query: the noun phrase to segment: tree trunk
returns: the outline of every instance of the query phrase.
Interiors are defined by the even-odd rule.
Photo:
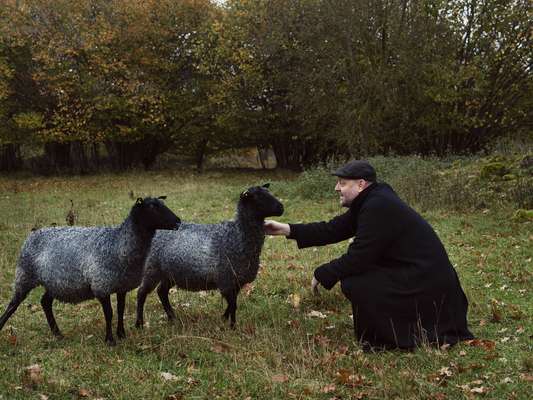
[[[7,144],[3,145],[0,145],[0,171],[14,171],[20,169],[22,166],[22,160],[20,154],[20,145],[16,144]]]
[[[203,139],[197,144],[195,154],[196,168],[198,173],[202,173],[203,171],[204,164],[206,151],[207,149],[208,139]]]

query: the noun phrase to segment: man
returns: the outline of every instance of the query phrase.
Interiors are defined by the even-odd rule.
[[[347,212],[329,221],[305,224],[286,224],[273,221],[265,221],[265,233],[272,235],[284,235],[288,238],[296,240],[299,248],[335,243],[355,236],[346,253],[340,257],[317,268],[312,281],[312,290],[318,292],[319,285],[329,290],[340,280],[342,292],[352,304],[355,334],[365,349],[412,349],[424,343],[453,345],[459,341],[473,338],[467,327],[467,313],[468,303],[456,273],[440,240],[429,224],[415,211],[400,199],[388,184],[377,182],[375,169],[367,161],[355,160],[332,172],[338,179],[334,190],[339,194],[341,206],[349,208]]]

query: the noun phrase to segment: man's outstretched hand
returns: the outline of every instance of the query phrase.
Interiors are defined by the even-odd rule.
[[[290,227],[288,224],[284,223],[280,223],[276,221],[272,220],[265,220],[264,224],[264,228],[265,234],[272,235],[282,235],[286,236],[290,235]]]

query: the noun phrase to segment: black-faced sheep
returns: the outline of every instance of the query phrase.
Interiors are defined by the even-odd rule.
[[[102,305],[106,323],[106,342],[111,345],[115,343],[112,332],[112,310],[110,298],[111,293],[117,293],[117,311],[118,315],[117,336],[121,338],[125,337],[123,317],[126,293],[138,286],[141,280],[143,265],[156,229],[177,229],[181,221],[160,199],[150,198],[139,198],[122,224],[115,227],[61,227],[40,229],[31,233],[23,245],[16,269],[14,285],[14,294],[4,313],[0,318],[0,330],[31,290],[38,286],[44,286],[45,290],[41,303],[51,330],[56,337],[62,337],[52,311],[52,303],[54,299],[69,303],[77,303],[96,297]]]
[[[169,289],[174,286],[182,289],[194,291],[218,289],[227,302],[227,308],[223,316],[229,320],[233,328],[236,320],[237,296],[242,286],[254,280],[259,269],[259,259],[265,236],[263,225],[266,217],[283,215],[283,204],[269,192],[267,184],[261,187],[252,187],[242,193],[238,202],[236,216],[234,220],[213,224],[182,223],[178,231],[158,231],[153,239],[150,252],[146,260],[143,280],[138,290],[136,327],[143,327],[143,310],[146,297],[159,283],[158,295],[169,319],[174,319],[175,315],[168,297]]]

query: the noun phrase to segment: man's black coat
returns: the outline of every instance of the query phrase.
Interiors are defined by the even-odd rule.
[[[349,245],[347,253],[315,270],[315,277],[325,288],[330,289],[340,280],[343,293],[352,301],[355,333],[359,339],[367,345],[384,348],[412,348],[424,343],[453,344],[460,340],[474,338],[467,328],[466,318],[468,303],[456,273],[440,240],[432,228],[422,217],[399,198],[389,185],[382,183],[375,183],[358,195],[347,212],[327,222],[304,224],[291,224],[290,238],[296,240],[299,248],[335,243],[355,236],[355,240]]]

